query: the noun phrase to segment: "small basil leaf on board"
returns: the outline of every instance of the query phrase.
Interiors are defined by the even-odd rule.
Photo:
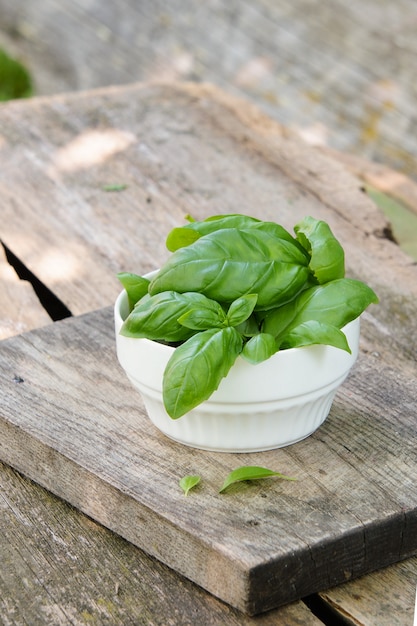
[[[254,229],[242,229],[230,228],[216,231],[200,238],[189,246],[176,250],[151,282],[149,289],[151,295],[168,290],[180,292],[196,291],[222,303],[230,303],[245,294],[258,293],[257,308],[269,308],[292,300],[302,289],[311,274],[306,257],[290,242],[278,239],[267,232]]]
[[[253,364],[257,364],[268,359],[277,352],[277,347],[275,339],[272,335],[265,333],[259,333],[252,337],[245,345],[242,351],[241,356],[251,363]]]
[[[179,485],[183,491],[185,496],[187,496],[190,490],[200,483],[201,477],[198,475],[187,475],[183,477],[179,480]]]
[[[171,342],[185,341],[195,332],[176,321],[186,312],[193,307],[203,306],[208,301],[206,297],[198,293],[187,293],[181,294],[171,291],[167,291],[139,301],[124,323],[121,329],[121,334],[128,337],[145,338],[158,341]]]
[[[320,344],[329,345],[346,351],[352,353],[344,333],[336,327],[313,320],[309,320],[300,324],[290,331],[283,339],[280,345],[280,349],[286,349]]]
[[[127,293],[130,308],[132,309],[137,302],[145,295],[148,293],[148,289],[150,282],[150,280],[135,274],[126,272],[117,273],[117,277],[123,286]]]
[[[310,267],[312,271],[320,284],[344,277],[344,252],[342,247],[338,241],[334,236],[329,226],[326,222],[307,216],[299,223],[294,228],[298,240],[306,249],[311,254]]]
[[[227,324],[230,326],[237,326],[242,323],[246,321],[251,315],[256,305],[258,297],[257,294],[247,294],[235,300],[230,306],[227,313]]]
[[[163,380],[163,398],[166,411],[171,418],[177,419],[210,397],[220,384],[222,378],[226,376],[242,349],[242,338],[236,329],[231,326],[219,329],[209,329],[196,334],[175,349],[165,369]]]
[[[295,478],[286,476],[278,472],[263,467],[255,466],[243,466],[234,470],[228,475],[218,493],[223,493],[232,485],[237,482],[249,480],[257,480],[275,476],[281,479],[293,481],[298,480]]]
[[[205,330],[211,328],[219,328],[225,326],[226,315],[223,309],[219,303],[204,296],[202,296],[202,300],[198,308],[191,309],[181,316],[178,321],[181,325],[194,330]]]

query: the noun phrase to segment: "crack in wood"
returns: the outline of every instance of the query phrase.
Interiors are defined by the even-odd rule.
[[[41,304],[53,321],[61,320],[68,317],[72,317],[72,313],[68,308],[43,282],[39,280],[17,256],[2,242],[1,243],[4,249],[7,261],[14,269],[20,279],[28,281],[32,286]]]

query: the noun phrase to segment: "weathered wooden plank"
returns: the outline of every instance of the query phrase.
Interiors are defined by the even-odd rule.
[[[417,566],[417,558],[414,557],[405,561],[371,574],[358,580],[320,594],[323,601],[332,607],[336,615],[349,620],[356,625],[361,626],[368,624],[378,624],[378,626],[387,626],[413,624],[416,594]]]
[[[3,626],[39,625],[52,624],[56,626],[98,624],[102,625],[139,624],[158,626],[193,626],[198,623],[210,626],[249,626],[253,624],[264,626],[283,624],[287,626],[314,626],[321,623],[302,602],[290,605],[256,618],[250,618],[219,601],[157,561],[85,516],[78,511],[6,466],[1,466],[0,527],[2,539],[0,546],[1,571],[0,584],[0,612]]]
[[[0,310],[0,340],[47,324],[51,322],[50,317],[40,303],[30,283],[20,280],[16,273],[7,260],[3,247],[0,242],[0,281],[1,287]]]
[[[126,269],[145,272],[159,264],[166,256],[162,234],[181,221],[186,212],[202,217],[211,213],[240,211],[280,221],[289,228],[307,213],[327,219],[347,250],[348,272],[367,280],[385,299],[385,306],[372,313],[385,323],[387,316],[396,323],[398,303],[401,299],[403,322],[396,325],[395,332],[399,340],[408,346],[408,324],[414,324],[415,268],[408,256],[400,254],[396,245],[385,239],[388,222],[360,189],[361,184],[336,162],[292,137],[286,137],[282,127],[249,106],[226,97],[213,88],[197,86],[144,86],[138,85],[70,96],[11,103],[1,108],[0,130],[5,140],[3,151],[5,161],[0,178],[4,217],[0,232],[6,244],[75,314],[111,303],[118,290],[115,272]],[[128,186],[124,192],[110,193],[103,190],[103,185],[114,182],[124,183]]]
[[[232,605],[252,614],[329,587],[411,555],[417,551],[417,492],[415,482],[415,367],[399,369],[374,353],[362,356],[356,369],[338,397],[328,422],[311,438],[287,449],[236,457],[188,449],[164,438],[149,425],[137,393],[131,390],[115,360],[111,311],[107,309],[2,342],[1,357],[1,423],[0,452],[2,459]],[[224,476],[238,464],[263,464],[299,478],[297,483],[268,482],[223,496],[216,494]],[[185,473],[201,473],[204,480],[202,489],[185,499],[176,483]],[[16,373],[24,382],[15,384]]]
[[[132,269],[132,259],[143,272],[160,262],[164,252],[159,240],[160,231],[176,223],[184,212],[191,211],[201,216],[216,211],[220,199],[225,210],[236,210],[236,202],[250,213],[254,205],[261,216],[275,216],[276,197],[280,197],[280,205],[283,221],[290,227],[305,211],[319,213],[341,228],[348,253],[349,269],[371,282],[383,298],[382,304],[366,316],[366,332],[361,346],[376,362],[391,363],[393,380],[404,366],[415,377],[415,345],[408,340],[415,330],[415,269],[407,257],[398,253],[397,247],[382,237],[386,223],[362,196],[356,184],[329,160],[318,158],[314,150],[307,150],[284,138],[279,127],[255,112],[223,99],[208,89],[183,89],[156,88],[153,94],[144,87],[126,90],[124,102],[121,90],[112,92],[118,111],[129,112],[126,119],[118,118],[123,130],[129,132],[131,120],[140,115],[146,122],[139,130],[148,132],[146,145],[160,160],[153,168],[145,167],[134,150],[127,155],[119,151],[117,160],[107,156],[107,168],[102,164],[90,165],[90,171],[79,170],[71,175],[66,172],[60,181],[61,195],[55,197],[45,172],[48,159],[35,161],[37,152],[47,154],[52,146],[36,149],[36,143],[53,134],[47,120],[62,124],[80,113],[79,128],[97,119],[97,111],[111,107],[106,93],[73,98],[54,99],[51,110],[47,102],[36,101],[35,105],[5,106],[5,129],[10,128],[8,156],[17,167],[23,166],[33,181],[38,177],[38,185],[28,184],[16,205],[9,187],[9,214],[12,218],[11,240],[30,267],[37,254],[34,246],[29,255],[22,241],[26,216],[26,226],[46,255],[58,230],[59,252],[79,246],[72,258],[86,258],[90,266],[100,268],[94,275],[99,297],[86,280],[77,282],[77,272],[71,274],[71,265],[61,267],[61,283],[75,281],[74,289],[67,285],[68,302],[77,303],[80,309],[108,303],[113,296],[108,290],[114,270],[121,269],[119,259],[124,259],[124,269]],[[126,203],[119,204],[123,194],[104,194],[109,206],[91,208],[88,193],[92,186],[106,182],[120,182],[119,174],[130,172],[131,168],[145,176],[146,186],[137,185]],[[117,251],[112,259],[103,261],[103,255],[114,254],[109,245],[114,227],[110,224],[118,209],[127,204],[134,205],[137,213],[122,211],[126,229],[123,242],[114,244]],[[157,222],[158,233],[140,228],[149,222],[150,189],[157,192],[158,204],[151,215]],[[194,106],[200,111],[189,134],[181,132],[187,129],[177,111],[182,106],[186,112],[184,117],[192,120]],[[146,106],[136,106],[133,101],[139,97],[145,99],[148,106],[163,109],[163,114],[145,119]],[[114,151],[130,136],[103,133]],[[409,416],[410,404],[397,389],[393,396]],[[72,127],[66,135],[55,139],[54,149],[78,133]],[[40,130],[34,133],[24,124],[29,114],[36,125],[41,119]],[[65,185],[71,185],[76,203],[83,206],[74,211]],[[22,158],[19,143],[27,140],[31,147]],[[46,283],[52,285],[45,262],[42,276]],[[229,150],[236,163],[235,170],[223,153]],[[166,132],[164,149],[160,149],[161,139],[161,125]],[[48,194],[41,191],[46,184],[54,202],[48,204]],[[8,171],[12,182],[17,180],[10,162]],[[85,253],[91,242],[95,242],[91,258]],[[115,127],[107,121],[100,120],[106,131]],[[66,195],[65,211],[60,212],[59,205]],[[178,133],[174,133],[167,120],[175,122]],[[59,226],[60,220],[66,225],[65,237]],[[197,181],[203,170],[204,187]],[[47,214],[44,223],[40,218],[46,206]],[[168,173],[161,170],[168,162],[171,166]],[[201,168],[202,156],[210,166]],[[139,232],[138,238],[132,241],[132,231]],[[49,228],[49,238],[39,232]],[[177,163],[175,147],[181,147]],[[27,132],[19,135],[20,123]],[[112,111],[112,121],[116,122],[117,112]],[[16,206],[20,209],[16,214],[10,209]],[[91,97],[91,108],[84,103]],[[9,220],[4,220],[2,227],[9,226]],[[195,140],[198,147],[194,150],[191,145]],[[73,218],[78,227],[70,227]],[[236,179],[241,185],[236,193]],[[120,172],[114,179],[108,175]],[[137,252],[139,240],[142,251]],[[114,280],[112,289],[118,290]]]
[[[121,0],[116,5],[95,0],[87,2],[68,0],[0,0],[5,42],[27,62],[33,70],[40,93],[50,93],[132,82],[132,80],[201,80],[214,82],[230,93],[249,98],[271,116],[314,140],[382,162],[416,176],[416,108],[415,71],[416,57],[415,34],[416,6],[414,0],[398,0],[394,3],[387,0],[282,0],[275,2],[268,0],[202,3],[198,0],[144,1]]]

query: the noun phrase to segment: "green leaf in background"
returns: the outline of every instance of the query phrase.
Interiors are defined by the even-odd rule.
[[[200,483],[201,477],[198,475],[187,475],[180,479],[179,484],[179,485],[183,491],[185,496],[187,496],[190,490]]]
[[[228,475],[218,493],[223,493],[232,485],[237,482],[249,480],[257,480],[275,476],[281,479],[292,481],[298,480],[295,478],[286,476],[278,472],[263,467],[253,466],[243,466],[234,470]]]
[[[307,216],[299,223],[294,228],[298,240],[311,255],[310,268],[319,283],[321,284],[344,277],[344,252],[342,247],[331,231],[330,227],[326,222]]]
[[[127,293],[129,302],[130,309],[133,309],[134,305],[140,300],[148,293],[148,289],[150,282],[149,280],[134,273],[123,272],[117,274],[117,277],[123,286]]]
[[[313,320],[309,320],[300,324],[285,336],[280,345],[280,350],[284,349],[308,346],[312,345],[321,344],[329,345],[346,351],[351,353],[345,334],[336,327]]]
[[[13,99],[31,97],[33,90],[32,79],[27,69],[18,61],[9,56],[4,50],[0,49],[0,100],[4,101]]]
[[[277,345],[275,339],[272,335],[265,333],[258,333],[251,338],[245,345],[241,354],[246,360],[253,364],[257,364],[268,359],[277,352]]]
[[[210,397],[213,392],[218,388],[222,378],[226,376],[242,349],[242,338],[236,329],[231,326],[219,329],[209,329],[194,335],[187,341],[176,348],[165,369],[163,380],[163,399],[166,410],[172,419],[177,419]]]

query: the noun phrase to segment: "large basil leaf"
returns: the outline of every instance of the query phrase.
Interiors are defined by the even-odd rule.
[[[280,345],[280,349],[286,349],[321,344],[329,345],[346,351],[352,353],[344,333],[336,327],[313,320],[309,320],[300,324],[290,331],[284,338]]]
[[[326,282],[344,277],[344,252],[342,247],[331,231],[327,223],[310,217],[305,217],[301,222],[294,227],[298,240],[311,255],[310,267],[318,282],[322,284]]]
[[[163,397],[166,410],[172,419],[177,419],[210,397],[213,392],[217,389],[221,381],[228,373],[242,349],[242,338],[236,329],[232,327],[227,327],[220,329],[212,329],[200,332],[181,345],[176,348],[166,367],[163,379]]]
[[[182,247],[188,246],[193,243],[202,236],[206,235],[221,229],[237,228],[238,229],[246,229],[253,228],[267,232],[276,237],[287,241],[293,244],[309,258],[308,254],[298,241],[282,226],[274,222],[268,222],[244,215],[240,214],[230,214],[228,215],[210,217],[202,221],[193,221],[181,227],[175,228],[170,232],[167,238],[166,243],[167,248],[172,252]]]
[[[192,291],[199,292],[221,303],[230,303],[249,292],[258,294],[257,308],[265,309],[290,301],[300,292],[311,274],[307,264],[306,256],[292,243],[258,229],[240,229],[230,228],[219,230],[204,236],[185,248],[181,248],[174,252],[150,284],[149,291],[152,295],[161,292],[171,290],[182,293]]]
[[[117,277],[123,286],[127,293],[128,296],[129,306],[131,310],[137,302],[146,294],[148,293],[148,287],[150,283],[150,280],[133,273],[123,272],[117,274]]]
[[[310,320],[314,320],[340,329],[349,322],[355,319],[372,303],[378,303],[378,298],[372,289],[360,281],[346,278],[342,278],[325,284],[312,287],[299,294],[294,301],[276,309],[267,315],[263,324],[263,331],[271,334],[277,339],[278,343],[292,330],[297,326]]]
[[[187,339],[194,334],[194,330],[190,329],[177,321],[188,311],[195,308],[218,311],[222,307],[216,302],[212,302],[202,294],[196,293],[177,293],[173,291],[167,291],[144,299],[139,301],[124,323],[120,331],[122,335],[130,337],[145,338],[158,341],[171,342],[179,342]]]

